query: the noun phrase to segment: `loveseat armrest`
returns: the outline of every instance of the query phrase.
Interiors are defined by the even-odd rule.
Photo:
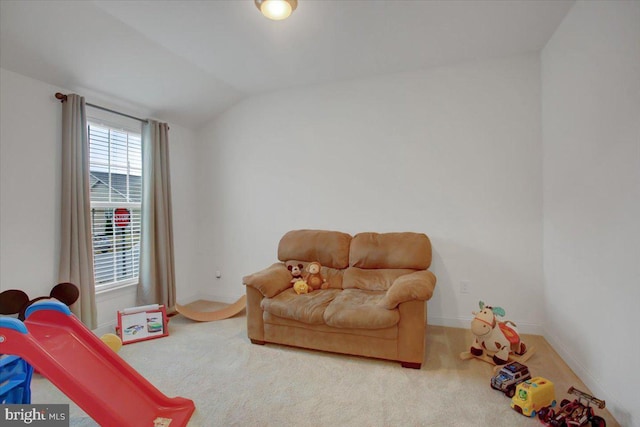
[[[275,263],[269,267],[253,274],[243,277],[243,284],[254,288],[260,292],[265,297],[270,298],[291,287],[291,274],[284,263]]]
[[[387,309],[394,309],[401,303],[413,300],[418,300],[425,301],[430,299],[434,290],[436,282],[436,278],[434,274],[427,270],[422,270],[398,277],[393,283],[383,298],[378,304]]]

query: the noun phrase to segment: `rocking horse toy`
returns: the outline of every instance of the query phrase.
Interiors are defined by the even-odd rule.
[[[522,341],[514,323],[510,321],[498,321],[497,316],[504,317],[506,311],[500,307],[490,307],[480,300],[479,304],[480,312],[471,312],[475,316],[471,323],[471,331],[474,336],[470,351],[460,353],[461,359],[466,360],[474,357],[495,365],[502,365],[515,361],[522,363],[528,360],[533,354],[533,348],[528,349]]]

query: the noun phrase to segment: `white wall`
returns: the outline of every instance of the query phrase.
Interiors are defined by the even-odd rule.
[[[606,399],[608,408],[623,426],[640,426],[640,408],[638,401],[640,334],[631,313],[637,313],[640,300],[640,133],[640,2],[577,2],[542,52],[542,103],[544,158],[544,290],[546,310],[545,335],[572,368],[598,397]]]
[[[54,97],[55,92],[65,90],[0,68],[0,290],[22,289],[32,298],[48,293],[57,282],[59,234],[61,105]],[[198,285],[192,275],[195,256],[195,212],[196,195],[194,185],[195,174],[193,166],[197,157],[194,132],[171,123],[170,128],[172,178],[176,274],[179,301],[193,300],[198,292]],[[135,288],[123,289],[98,295],[98,321],[100,326],[110,325],[115,319],[116,310],[135,305]],[[127,110],[129,114],[142,115],[139,111]],[[88,102],[102,103],[87,97]]]
[[[276,262],[277,242],[286,231],[299,228],[333,229],[353,234],[364,231],[415,231],[429,234],[434,248],[433,270],[438,277],[438,288],[428,306],[431,323],[467,327],[479,300],[506,308],[507,317],[517,321],[522,330],[536,333],[541,314],[542,258],[542,159],[540,127],[540,68],[537,54],[279,92],[252,98],[235,106],[202,131],[200,190],[204,197],[201,207],[199,253],[207,269],[203,275],[203,293],[230,300],[244,292],[241,277]],[[462,295],[458,292],[461,279],[471,281],[471,295]],[[212,272],[222,270],[223,278],[217,281]]]
[[[52,95],[59,89],[44,83],[29,79],[0,68],[0,289],[22,289],[32,298],[47,294],[57,282],[60,212],[60,168],[61,108]]]

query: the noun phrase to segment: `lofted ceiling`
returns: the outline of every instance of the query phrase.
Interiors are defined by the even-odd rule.
[[[243,98],[269,91],[427,68],[541,50],[573,4],[574,0],[429,0],[300,0],[297,10],[286,21],[271,21],[262,16],[251,0],[167,1],[36,1],[0,0],[0,67],[83,94],[94,94],[145,110],[153,117],[197,128]]]

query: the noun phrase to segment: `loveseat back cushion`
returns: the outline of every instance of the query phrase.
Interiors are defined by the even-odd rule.
[[[324,313],[324,320],[327,326],[339,328],[368,329],[378,329],[387,328],[396,325],[399,321],[400,317],[398,309],[387,310],[381,307],[379,303],[384,296],[384,292],[367,291],[356,289],[346,289],[339,293],[329,304]]]
[[[261,306],[262,310],[276,316],[309,324],[324,324],[324,312],[329,303],[342,291],[335,289],[331,289],[311,292],[311,293],[298,295],[291,287],[272,298],[264,298],[261,302]]]
[[[412,232],[390,233],[378,233],[369,232],[360,233],[353,237],[350,248],[349,261],[350,266],[366,269],[408,269],[423,270],[428,268],[431,263],[431,246],[429,238],[425,234]]]
[[[279,243],[278,250],[278,259],[283,262],[294,260],[300,260],[308,262],[318,261],[322,266],[338,269],[346,268],[349,263],[349,250],[352,237],[348,234],[334,231],[316,230],[295,230],[287,233],[283,236]]]
[[[374,291],[384,291],[388,290],[396,279],[403,275],[412,273],[416,270],[408,269],[363,269],[355,267],[348,267],[344,272],[342,285],[344,289],[358,289]]]

